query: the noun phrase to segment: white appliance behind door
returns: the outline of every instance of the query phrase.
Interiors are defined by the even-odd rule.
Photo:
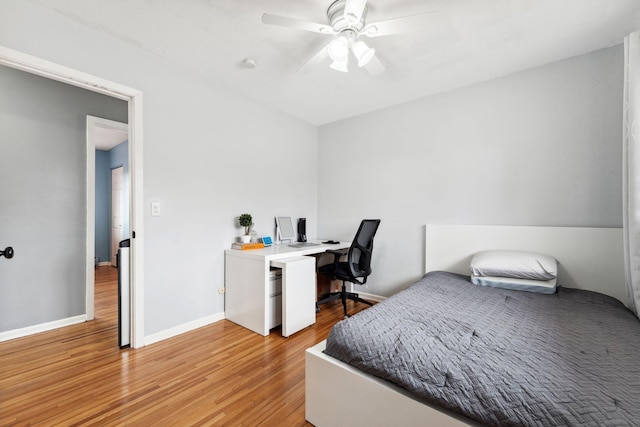
[[[130,287],[130,257],[129,246],[130,242],[128,238],[118,249],[118,314],[119,336],[119,347],[122,348],[130,345]]]

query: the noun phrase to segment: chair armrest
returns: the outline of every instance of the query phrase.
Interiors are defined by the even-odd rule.
[[[331,254],[335,257],[334,258],[333,262],[337,267],[338,261],[339,263],[340,258],[348,253],[348,247],[344,249],[337,250],[329,249],[324,253]]]
[[[332,254],[335,256],[342,256],[347,254],[349,248],[343,248],[345,249],[333,250],[335,249],[330,249],[326,250],[326,253],[331,254]]]

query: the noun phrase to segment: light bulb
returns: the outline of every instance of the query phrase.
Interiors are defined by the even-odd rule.
[[[348,46],[348,41],[346,37],[340,36],[333,40],[328,46],[328,53],[331,59],[335,62],[341,62],[345,60],[348,56],[349,49]]]
[[[333,69],[342,72],[348,72],[348,56],[342,61],[334,61],[329,67]]]
[[[358,61],[358,66],[361,67],[365,66],[373,57],[375,53],[375,49],[368,47],[364,41],[358,41],[353,44],[352,49],[353,52]]]

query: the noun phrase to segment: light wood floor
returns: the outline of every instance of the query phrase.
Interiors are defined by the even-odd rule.
[[[117,272],[113,267],[99,267],[96,271],[96,320],[28,337],[0,343],[0,425],[131,425],[152,426],[224,425],[241,426],[294,426],[309,425],[304,418],[304,350],[327,337],[330,327],[342,318],[340,302],[323,305],[316,324],[288,338],[283,338],[277,330],[265,338],[226,320],[141,349],[119,350],[117,344]],[[349,306],[351,312],[367,307],[363,304]]]

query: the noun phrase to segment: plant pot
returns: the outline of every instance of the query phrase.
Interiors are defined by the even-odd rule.
[[[251,236],[249,235],[241,235],[240,238],[242,243],[249,243],[251,239]]]

